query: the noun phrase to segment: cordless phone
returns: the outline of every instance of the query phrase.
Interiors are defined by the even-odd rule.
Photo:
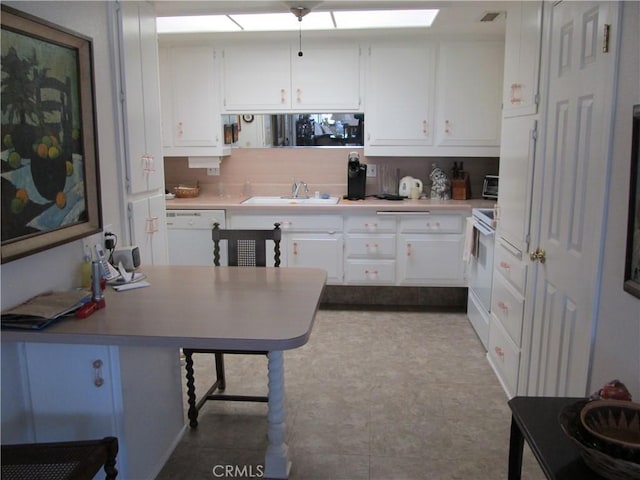
[[[117,269],[110,264],[107,259],[104,251],[101,245],[97,244],[94,246],[97,258],[99,263],[101,272],[103,277],[108,281],[118,278],[120,274]]]

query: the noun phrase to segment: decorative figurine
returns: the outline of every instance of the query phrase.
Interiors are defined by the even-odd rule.
[[[434,164],[430,176],[431,182],[432,182],[430,199],[434,199],[447,200],[451,198],[451,183],[448,177],[444,171]]]

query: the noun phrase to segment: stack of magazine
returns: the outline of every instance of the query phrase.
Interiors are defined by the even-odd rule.
[[[86,302],[91,300],[91,292],[84,290],[79,291],[51,291],[38,295],[19,305],[1,313],[1,328],[41,329],[54,322],[66,316],[74,313]]]

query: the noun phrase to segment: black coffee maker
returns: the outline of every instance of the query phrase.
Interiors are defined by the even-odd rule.
[[[346,198],[350,200],[359,200],[365,198],[366,178],[367,164],[360,164],[359,154],[356,152],[350,152],[348,158],[348,181]]]

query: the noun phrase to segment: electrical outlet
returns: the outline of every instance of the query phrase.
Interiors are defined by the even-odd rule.
[[[367,177],[376,177],[377,175],[377,168],[376,164],[367,164]]]
[[[214,167],[210,168],[207,168],[207,175],[212,176],[219,176],[220,174],[220,168],[218,167]]]
[[[104,248],[108,249],[107,244],[107,238],[111,240],[115,240],[115,238],[110,236],[108,237],[107,234],[113,234],[113,228],[112,224],[108,224],[103,226],[102,237],[102,241],[101,243]]]

